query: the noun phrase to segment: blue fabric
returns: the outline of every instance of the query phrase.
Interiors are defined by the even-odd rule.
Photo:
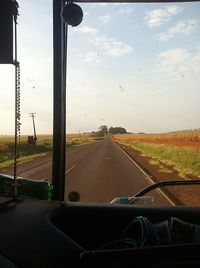
[[[176,218],[170,218],[164,221],[158,223],[152,224],[146,217],[141,216],[134,218],[134,219],[125,229],[122,234],[119,240],[113,241],[108,243],[104,245],[101,249],[115,249],[136,248],[149,247],[167,244],[188,243],[200,243],[200,226],[183,221]]]

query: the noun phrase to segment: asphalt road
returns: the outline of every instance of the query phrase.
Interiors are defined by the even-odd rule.
[[[78,191],[80,194],[80,201],[89,202],[110,202],[113,198],[121,196],[131,196],[151,184],[151,183],[145,175],[110,138],[97,142],[68,149],[67,151],[66,178],[66,190],[65,199],[68,200],[68,193],[72,191]],[[20,165],[18,169],[18,176],[34,179],[46,179],[51,181],[51,175],[52,159],[50,155],[33,160],[34,161]],[[170,202],[160,191],[156,190],[150,194],[154,197],[154,205],[172,205]],[[12,169],[6,169],[1,173],[11,174]],[[152,204],[147,201],[147,203]]]
[[[150,184],[146,177],[117,145],[110,139],[107,139],[91,145],[86,148],[80,148],[75,151],[69,152],[68,157],[69,160],[66,181],[66,200],[68,192],[73,191],[78,191],[81,197],[81,201],[90,202],[108,202],[116,197],[123,196],[131,196]],[[171,203],[164,197],[162,193],[158,191],[153,192],[154,199],[154,203],[158,205],[171,205]],[[73,154],[74,159],[70,158]]]

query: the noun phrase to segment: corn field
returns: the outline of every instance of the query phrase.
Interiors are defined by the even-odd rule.
[[[196,144],[197,147],[200,146],[200,129],[192,129],[190,130],[186,130],[170,132],[166,133],[150,134],[117,134],[112,137],[116,140],[123,141],[140,141],[158,143],[173,143],[177,144],[184,145]]]

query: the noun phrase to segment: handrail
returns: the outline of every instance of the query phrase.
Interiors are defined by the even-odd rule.
[[[143,196],[149,192],[158,188],[169,186],[173,186],[190,185],[200,185],[200,179],[194,179],[196,180],[190,179],[186,179],[188,180],[181,180],[167,181],[155,183],[145,188],[139,192],[132,196],[121,197],[117,197],[113,199],[110,203],[112,204],[116,203],[125,204],[134,204],[138,197],[139,198]]]
[[[134,194],[134,198],[136,197],[140,197],[153,190],[157,188],[165,187],[167,186],[171,186],[188,185],[195,185],[199,184],[200,186],[200,180],[198,179],[196,180],[181,180],[169,181],[159,182],[151,185],[147,187],[141,191],[139,192],[135,195]]]

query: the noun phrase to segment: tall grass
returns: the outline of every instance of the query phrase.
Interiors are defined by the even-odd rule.
[[[194,175],[198,177],[200,177],[200,149],[198,148],[186,147],[181,147],[173,145],[159,144],[148,143],[136,141],[129,141],[127,142],[120,142],[122,143],[130,146],[135,149],[139,150],[142,154],[144,156],[152,157],[153,159],[157,160],[166,165],[172,166],[174,169],[178,171],[180,176],[186,178],[189,174]]]
[[[165,133],[145,134],[118,134],[114,135],[114,139],[125,141],[137,140],[147,142],[164,142],[162,143],[169,142],[186,142],[184,143],[191,142],[189,143],[193,142],[197,143],[200,142],[200,129],[193,129],[189,130],[186,130],[169,132]]]
[[[19,156],[21,157],[33,155],[41,153],[46,153],[52,150],[52,146],[50,143],[44,142],[46,143],[36,145],[36,146],[25,143],[23,143],[19,144],[18,148]],[[0,146],[0,163],[13,159],[14,155],[14,143],[9,143]]]
[[[22,135],[20,144],[18,145],[19,161],[24,162],[31,161],[34,157],[44,155],[52,150],[52,136],[50,135],[42,135],[38,137],[38,140],[36,145],[32,145],[27,143],[27,136],[23,136]],[[6,136],[0,136],[0,168],[3,168],[9,166],[13,164],[14,152],[14,136],[8,136],[4,135]]]
[[[23,136],[22,135],[20,144],[18,146],[19,158],[18,163],[22,163],[33,160],[34,158],[38,156],[42,156],[51,151],[52,151],[53,143],[53,136],[51,135],[38,135],[36,145],[28,144],[27,141],[27,136]],[[3,168],[9,166],[13,164],[14,152],[14,136],[4,135],[0,135],[0,168]],[[83,145],[94,141],[94,137],[93,139],[90,135],[84,134],[74,134],[72,135],[67,135],[66,138],[66,146],[67,148],[72,147],[79,145]]]

